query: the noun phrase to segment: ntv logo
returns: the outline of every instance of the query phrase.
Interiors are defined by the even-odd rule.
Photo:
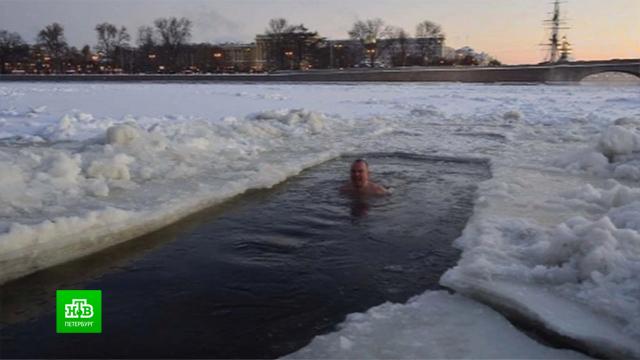
[[[102,294],[100,290],[56,290],[56,333],[102,333]]]
[[[64,304],[65,310],[65,318],[89,318],[93,317],[94,312],[93,311],[93,306],[87,303],[87,299],[72,299],[71,304]]]

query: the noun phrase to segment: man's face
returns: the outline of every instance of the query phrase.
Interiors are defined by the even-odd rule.
[[[369,173],[367,165],[363,162],[355,162],[351,167],[351,179],[352,185],[356,188],[362,188],[367,185],[368,181]]]

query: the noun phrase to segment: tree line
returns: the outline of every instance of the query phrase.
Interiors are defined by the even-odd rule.
[[[0,74],[18,68],[29,72],[46,73],[81,72],[87,73],[122,72],[132,73],[145,72],[165,72],[194,71],[209,72],[229,70],[220,66],[220,60],[215,57],[222,52],[221,46],[209,43],[193,44],[189,42],[192,35],[192,22],[186,18],[157,18],[151,25],[144,25],[138,28],[134,45],[127,28],[106,22],[97,24],[95,28],[97,42],[93,47],[86,45],[79,49],[68,44],[63,26],[58,23],[49,24],[37,33],[35,44],[27,44],[18,33],[0,29]],[[266,70],[359,66],[366,63],[373,67],[381,54],[391,52],[392,66],[450,64],[454,62],[440,58],[428,58],[427,54],[435,38],[444,46],[445,36],[440,26],[430,21],[423,21],[416,26],[414,38],[401,27],[389,26],[380,18],[356,21],[348,33],[351,42],[344,44],[333,44],[302,24],[294,25],[281,17],[270,21],[261,41],[266,54]]]
[[[188,18],[157,18],[151,26],[142,26],[138,29],[137,46],[131,45],[131,36],[126,27],[105,22],[95,25],[97,42],[93,49],[87,44],[80,49],[69,45],[65,36],[64,27],[58,23],[52,23],[38,32],[35,44],[31,45],[27,44],[18,33],[0,30],[0,73],[6,73],[8,64],[33,64],[38,72],[62,72],[80,70],[84,72],[109,72],[118,69],[127,72],[142,72],[156,64],[165,64],[169,71],[176,71],[184,67],[187,62],[182,54],[186,46],[194,47],[198,46],[188,44],[191,34],[192,23]]]

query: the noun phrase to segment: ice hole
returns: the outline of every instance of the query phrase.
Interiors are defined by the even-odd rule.
[[[438,281],[442,273],[457,263],[459,252],[450,245],[460,234],[471,214],[476,185],[490,176],[488,164],[478,160],[432,157],[414,154],[382,153],[341,157],[312,168],[270,189],[251,191],[164,229],[79,260],[45,270],[7,284],[2,289],[3,357],[173,357],[248,358],[279,357],[303,347],[317,335],[331,331],[350,313],[362,311],[387,301],[402,302],[427,290],[440,288]],[[51,328],[55,322],[55,289],[102,289],[103,333],[99,336],[57,336]],[[366,199],[349,198],[337,190],[348,179],[351,161],[363,156],[369,162],[372,179],[391,190],[391,196]]]

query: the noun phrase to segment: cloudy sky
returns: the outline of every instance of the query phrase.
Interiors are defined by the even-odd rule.
[[[18,32],[27,42],[33,42],[38,31],[48,24],[58,22],[64,26],[67,39],[71,45],[95,44],[96,38],[94,28],[97,23],[108,22],[127,27],[134,39],[139,25],[151,25],[155,18],[173,16],[190,18],[194,24],[192,42],[250,42],[256,34],[264,31],[270,18],[283,17],[294,23],[303,23],[309,28],[331,39],[344,38],[355,20],[380,17],[388,24],[400,26],[413,33],[418,22],[427,19],[441,24],[447,36],[447,45],[454,47],[470,46],[478,50],[485,51],[510,64],[540,62],[544,57],[539,45],[547,37],[542,22],[552,7],[551,0],[144,0],[0,0],[0,29]],[[575,50],[574,54],[577,59],[640,58],[640,0],[566,0],[562,6],[571,28],[565,32]]]

